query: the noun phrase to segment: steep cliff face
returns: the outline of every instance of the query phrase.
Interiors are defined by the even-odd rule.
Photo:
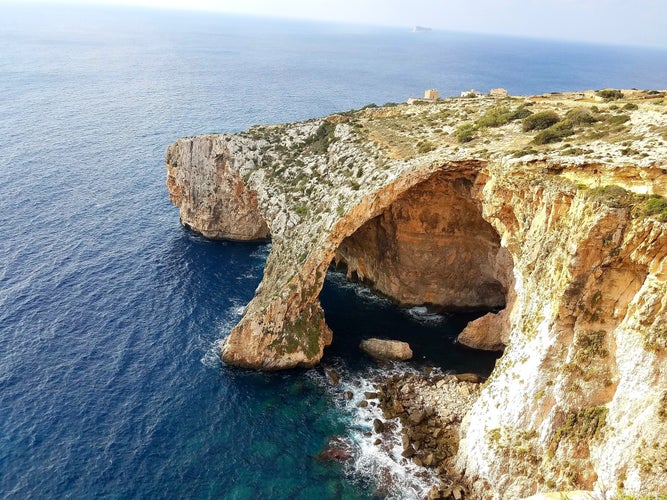
[[[474,347],[506,351],[463,422],[457,465],[479,498],[513,498],[551,489],[623,487],[637,493],[667,492],[667,255],[667,201],[659,196],[667,193],[667,107],[651,93],[627,92],[632,107],[599,103],[589,109],[577,94],[508,99],[447,100],[429,105],[376,108],[299,123],[255,128],[237,135],[212,135],[179,140],[167,149],[168,183],[171,198],[180,208],[183,223],[210,237],[241,239],[272,238],[272,246],[262,281],[241,320],[225,341],[221,357],[227,363],[251,368],[278,369],[316,364],[335,335],[327,326],[318,298],[330,262],[346,263],[349,274],[402,303],[461,308],[504,308],[469,324],[459,341]],[[524,132],[513,116],[525,116],[529,106],[533,113],[553,109],[564,115],[562,127],[570,127],[569,143],[560,146],[539,131]],[[457,127],[467,120],[477,124],[472,137],[462,135]]]
[[[181,139],[170,147],[166,158],[167,172],[167,185],[171,202],[180,208],[180,217],[183,224],[208,238],[246,241],[267,239],[270,233],[266,222],[259,212],[256,192],[247,189],[239,173],[239,166],[234,163],[240,158],[250,162],[256,161],[251,151],[244,151],[244,144],[240,141],[231,139],[224,142],[217,140],[215,135]]]
[[[618,488],[620,484],[632,491],[664,491],[666,481],[664,428],[665,388],[664,362],[667,277],[667,225],[631,215],[631,210],[599,194],[565,187],[559,177],[544,176],[525,182],[493,175],[482,189],[484,215],[501,234],[502,240],[514,258],[516,300],[508,311],[506,352],[464,422],[458,465],[475,484],[477,494],[483,496],[494,490],[496,498],[513,498],[536,490],[584,488]]]

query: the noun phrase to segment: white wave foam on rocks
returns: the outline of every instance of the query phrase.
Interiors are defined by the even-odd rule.
[[[402,457],[401,424],[399,419],[385,420],[377,399],[366,398],[366,393],[377,393],[376,385],[395,374],[420,373],[415,369],[406,366],[394,365],[383,368],[369,368],[357,373],[350,373],[342,363],[337,363],[323,370],[334,370],[340,377],[340,382],[336,385],[332,385],[327,376],[316,370],[312,370],[308,373],[320,384],[324,386],[338,408],[349,419],[346,436],[353,448],[353,459],[345,465],[345,472],[351,479],[374,485],[378,494],[389,499],[418,499],[426,497],[430,488],[438,482],[438,477],[432,470],[417,466],[410,460]],[[385,423],[385,431],[381,433],[375,432],[373,423],[376,418]],[[363,401],[367,401],[367,406],[360,406]],[[346,397],[346,393],[351,394],[351,398]],[[375,444],[378,439],[382,442]]]
[[[269,254],[271,249],[271,242],[266,244],[260,245],[254,250],[249,254],[249,258],[258,259],[262,261],[265,261]]]
[[[414,320],[421,323],[426,324],[436,325],[441,324],[445,321],[447,317],[446,315],[430,312],[427,307],[421,306],[417,306],[408,309],[404,309],[405,313],[409,316]]]
[[[204,348],[204,353],[200,360],[203,365],[209,368],[218,368],[221,364],[220,353],[224,340],[230,333],[232,329],[238,322],[242,316],[245,310],[245,305],[239,300],[233,300],[231,306],[226,309],[225,313],[216,325],[215,332],[216,338],[211,342],[209,340]]]
[[[339,271],[329,270],[327,274],[326,280],[334,284],[339,288],[352,290],[358,297],[367,302],[379,304],[392,304],[391,300],[373,291],[366,285],[348,280],[345,274]]]

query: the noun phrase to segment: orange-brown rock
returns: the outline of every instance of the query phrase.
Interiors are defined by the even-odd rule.
[[[372,357],[379,360],[384,360],[403,361],[411,359],[413,355],[413,353],[408,343],[401,341],[373,338],[363,340],[360,344],[360,349],[368,354]]]
[[[458,336],[457,341],[466,346],[475,349],[495,351],[502,351],[505,346],[505,340],[503,339],[509,331],[507,323],[509,319],[509,309],[505,309],[497,313],[490,312],[480,318],[470,322]]]
[[[511,259],[507,251],[500,246],[500,237],[490,224],[482,218],[478,202],[470,194],[477,172],[463,170],[451,172],[440,172],[404,193],[379,215],[367,222],[340,244],[335,257],[336,263],[344,263],[349,277],[363,281],[382,293],[406,305],[430,304],[449,309],[484,309],[505,307],[508,284],[507,270],[512,268]]]

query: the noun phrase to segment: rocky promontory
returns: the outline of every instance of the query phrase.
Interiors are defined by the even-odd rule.
[[[167,150],[168,189],[185,225],[207,237],[238,240],[272,239],[262,281],[239,323],[225,341],[221,357],[227,364],[269,370],[315,365],[336,333],[327,326],[318,296],[331,263],[344,267],[348,276],[405,305],[426,305],[443,310],[484,310],[490,313],[469,324],[458,340],[474,348],[505,350],[501,360],[464,415],[453,463],[475,498],[517,498],[542,491],[588,489],[646,494],[667,493],[667,155],[667,92],[607,90],[522,97],[476,97],[375,106],[298,123],[255,127],[238,134],[209,135],[179,139]]]

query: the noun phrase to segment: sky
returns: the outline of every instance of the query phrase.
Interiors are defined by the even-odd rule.
[[[605,43],[658,46],[667,49],[667,0],[411,0],[157,0],[39,0],[40,3],[117,4],[225,12],[366,24],[409,27],[418,25],[447,30]]]

